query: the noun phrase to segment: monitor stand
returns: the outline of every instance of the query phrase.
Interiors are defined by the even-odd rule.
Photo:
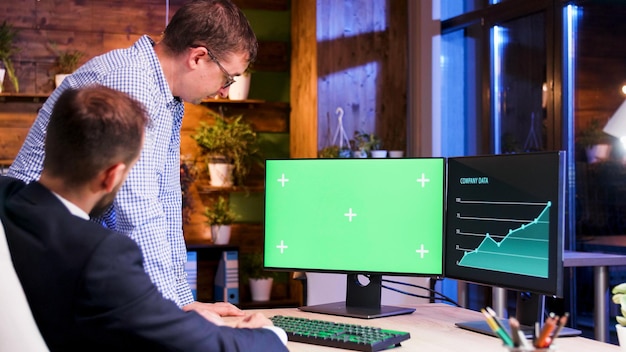
[[[518,292],[516,302],[516,318],[520,323],[521,328],[527,339],[533,339],[535,334],[535,322],[539,322],[543,328],[544,317],[545,299],[545,295],[530,294]],[[461,322],[454,324],[465,329],[484,334],[493,336],[497,336],[491,329],[485,320],[475,321]],[[581,330],[565,327],[560,332],[558,337],[577,336],[581,334]],[[509,324],[508,319],[498,319],[509,333],[511,330]]]
[[[369,284],[363,286],[358,279],[359,274],[347,274],[347,281],[346,301],[318,305],[298,307],[301,311],[326,314],[368,319],[413,313],[416,309],[400,307],[381,305],[382,275],[374,274],[370,274],[364,275],[369,278]]]

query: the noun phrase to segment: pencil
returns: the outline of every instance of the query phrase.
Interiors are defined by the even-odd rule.
[[[526,349],[532,349],[532,344],[528,340],[525,335],[521,328],[519,321],[514,317],[510,317],[509,320],[509,324],[511,328],[511,332],[513,336],[514,341],[515,341],[515,337],[517,334],[517,340],[519,344],[520,345],[515,345]]]
[[[569,312],[565,312],[563,316],[561,316],[559,320],[558,325],[555,330],[552,337],[552,344],[554,341],[559,335],[562,330],[566,324],[569,316]]]
[[[511,338],[505,330],[501,328],[500,327],[496,322],[494,318],[484,309],[481,309],[481,312],[484,314],[488,324],[492,330],[496,335],[502,339],[505,344],[506,345],[510,347],[514,347],[514,344]]]
[[[535,342],[535,347],[541,348],[545,348],[550,345],[552,340],[551,335],[555,329],[557,320],[555,316],[549,316],[546,320],[540,334]]]

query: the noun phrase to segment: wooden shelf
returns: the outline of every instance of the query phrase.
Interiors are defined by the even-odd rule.
[[[50,94],[36,93],[0,93],[0,102],[32,102],[37,103],[41,102],[41,103],[45,102],[49,95]]]
[[[244,186],[224,187],[214,187],[209,185],[208,183],[196,182],[196,188],[200,194],[217,194],[243,192],[247,193],[248,192],[263,192],[265,188],[263,184],[257,185]]]

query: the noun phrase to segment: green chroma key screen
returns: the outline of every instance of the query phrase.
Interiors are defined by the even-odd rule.
[[[445,169],[443,158],[384,159],[295,159],[266,161],[265,228],[265,268],[324,272],[423,275],[441,275],[443,271],[443,240]]]

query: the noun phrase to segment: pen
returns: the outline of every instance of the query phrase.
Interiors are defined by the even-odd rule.
[[[519,321],[514,317],[509,317],[509,325],[511,329],[511,333],[515,347],[532,348],[532,344],[527,340],[525,335],[521,328]]]
[[[535,344],[538,339],[540,334],[540,322],[535,322],[534,329],[534,334],[533,338]]]
[[[485,309],[481,309],[481,312],[484,314],[488,324],[494,333],[502,339],[505,344],[506,345],[510,347],[514,347],[513,341],[511,339],[507,332],[498,325],[495,320]]]
[[[520,347],[523,343],[520,338],[520,326],[518,321],[514,317],[510,317],[509,320],[509,324],[511,331],[511,336],[515,347]]]
[[[563,316],[560,317],[558,325],[552,337],[552,344],[556,338],[557,338],[567,322],[569,315],[568,311],[567,313],[566,311]]]
[[[505,330],[504,326],[502,325],[497,316],[497,313],[490,307],[485,307],[486,311],[494,318],[494,320],[501,329]]]
[[[556,327],[556,322],[557,320],[553,313],[551,316],[547,318],[542,329],[540,334],[537,338],[535,342],[535,347],[540,348],[544,348],[549,346],[551,342],[551,335]]]

